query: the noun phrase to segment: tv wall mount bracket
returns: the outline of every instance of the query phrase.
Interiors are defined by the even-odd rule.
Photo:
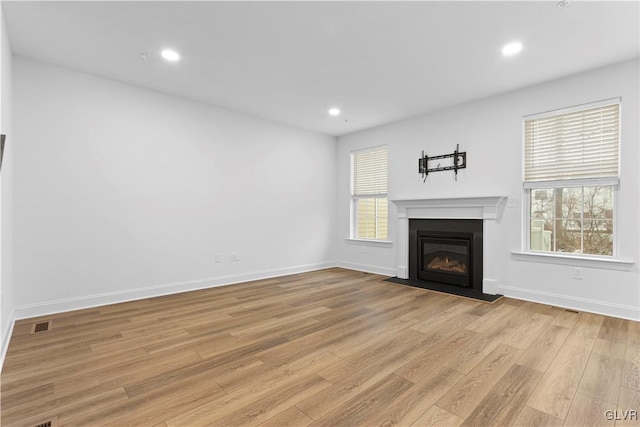
[[[459,152],[459,144],[457,144],[454,153],[435,156],[427,156],[423,149],[421,158],[419,158],[419,172],[422,176],[424,182],[426,182],[427,177],[430,172],[453,170],[455,174],[455,180],[457,181],[458,170],[466,168],[467,163],[466,158],[466,152]],[[442,160],[434,167],[430,167],[430,164],[438,160]],[[440,165],[445,162],[445,167]]]

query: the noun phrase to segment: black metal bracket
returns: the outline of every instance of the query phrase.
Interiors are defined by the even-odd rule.
[[[424,182],[430,172],[453,170],[455,173],[455,179],[457,182],[457,176],[458,170],[466,168],[466,152],[459,152],[459,144],[457,144],[456,149],[452,154],[433,156],[429,157],[422,150],[422,156],[419,160],[419,172],[422,176]],[[441,159],[448,159],[453,158],[453,165],[445,166],[441,166],[439,162],[436,167],[429,167],[429,162]]]

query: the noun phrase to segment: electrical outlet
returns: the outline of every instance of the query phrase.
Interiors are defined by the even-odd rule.
[[[221,263],[221,255],[218,253],[217,252],[214,256],[214,262],[217,263]]]
[[[583,278],[583,273],[582,268],[575,267],[573,270],[573,278],[576,280],[582,280]]]
[[[231,252],[231,261],[239,261],[239,252]]]

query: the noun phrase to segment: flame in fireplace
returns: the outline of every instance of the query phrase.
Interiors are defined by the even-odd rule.
[[[457,260],[449,260],[448,256],[443,259],[436,256],[427,266],[427,268],[433,270],[437,270],[449,272],[463,273],[467,273],[467,266],[463,263],[461,263]]]

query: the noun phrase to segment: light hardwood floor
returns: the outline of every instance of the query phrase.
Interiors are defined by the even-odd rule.
[[[381,276],[340,269],[319,271],[24,320],[16,324],[2,373],[1,425],[34,426],[55,417],[58,425],[224,426],[239,425],[291,426],[414,425],[548,425],[639,425],[635,420],[607,421],[604,411],[611,410],[614,418],[623,418],[622,411],[640,410],[640,328],[639,323],[504,298],[490,304],[384,282]],[[31,334],[33,323],[52,319],[52,330]]]

